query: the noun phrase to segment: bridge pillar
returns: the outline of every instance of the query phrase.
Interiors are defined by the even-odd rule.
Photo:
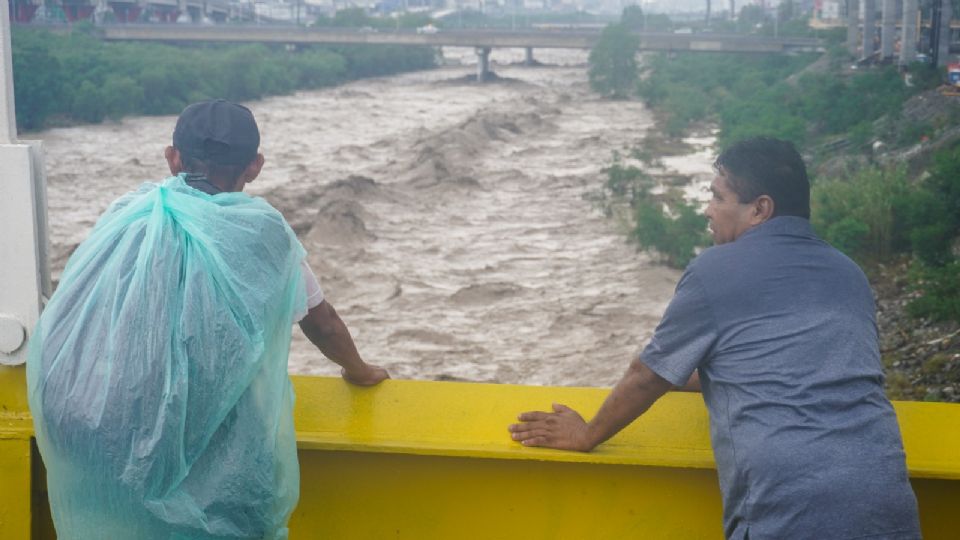
[[[856,57],[859,38],[859,0],[846,0],[847,36],[847,48],[850,55]]]
[[[535,64],[533,53],[533,47],[526,47],[525,52],[525,56],[524,65],[530,66]]]
[[[475,50],[478,58],[477,69],[477,81],[481,83],[485,82],[489,73],[489,56],[491,51],[491,47],[477,47]]]
[[[934,44],[935,49],[936,67],[945,67],[950,61],[949,49],[951,32],[950,22],[953,16],[952,9],[952,4],[950,0],[940,0],[940,10],[939,21],[935,20],[935,25],[938,21],[936,32],[937,39]]]
[[[892,59],[894,48],[894,43],[896,36],[896,0],[883,0],[882,9],[881,42],[881,50],[880,61],[886,61]]]
[[[875,50],[876,24],[876,4],[875,0],[861,0],[862,10],[862,42],[861,59],[867,59],[872,57]]]
[[[902,21],[901,44],[899,59],[899,65],[904,66],[914,62],[917,49],[917,21],[918,9],[917,0],[904,0],[903,5]]]

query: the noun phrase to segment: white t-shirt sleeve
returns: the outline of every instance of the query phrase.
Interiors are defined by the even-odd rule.
[[[301,262],[301,272],[305,287],[307,297],[306,306],[306,311],[297,314],[293,320],[300,321],[306,316],[308,311],[322,303],[324,299],[324,295],[317,278],[305,258]]]

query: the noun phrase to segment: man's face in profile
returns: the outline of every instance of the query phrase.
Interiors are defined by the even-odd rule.
[[[753,214],[753,202],[741,203],[737,194],[731,189],[725,172],[721,171],[716,176],[710,186],[712,197],[705,211],[705,215],[709,222],[709,227],[715,244],[719,245],[734,241],[744,232],[751,227],[751,218]]]

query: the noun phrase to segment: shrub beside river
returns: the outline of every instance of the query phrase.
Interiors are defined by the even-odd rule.
[[[432,68],[435,64],[434,49],[423,46],[299,46],[291,50],[282,45],[236,44],[211,44],[182,46],[151,43],[106,43],[87,33],[82,24],[79,28],[65,34],[13,27],[12,43],[17,121],[20,130],[35,130],[46,126],[80,122],[100,122],[106,118],[117,119],[127,115],[155,115],[176,114],[191,102],[215,97],[241,101],[334,85],[355,79]]]

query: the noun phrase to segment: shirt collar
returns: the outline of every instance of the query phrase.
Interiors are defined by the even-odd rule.
[[[738,239],[758,235],[779,235],[806,236],[810,237],[815,236],[809,220],[805,218],[794,216],[779,216],[771,219],[744,232]]]
[[[211,195],[214,195],[225,192],[224,191],[209,181],[209,180],[205,175],[198,173],[181,172],[180,176],[188,186]]]

